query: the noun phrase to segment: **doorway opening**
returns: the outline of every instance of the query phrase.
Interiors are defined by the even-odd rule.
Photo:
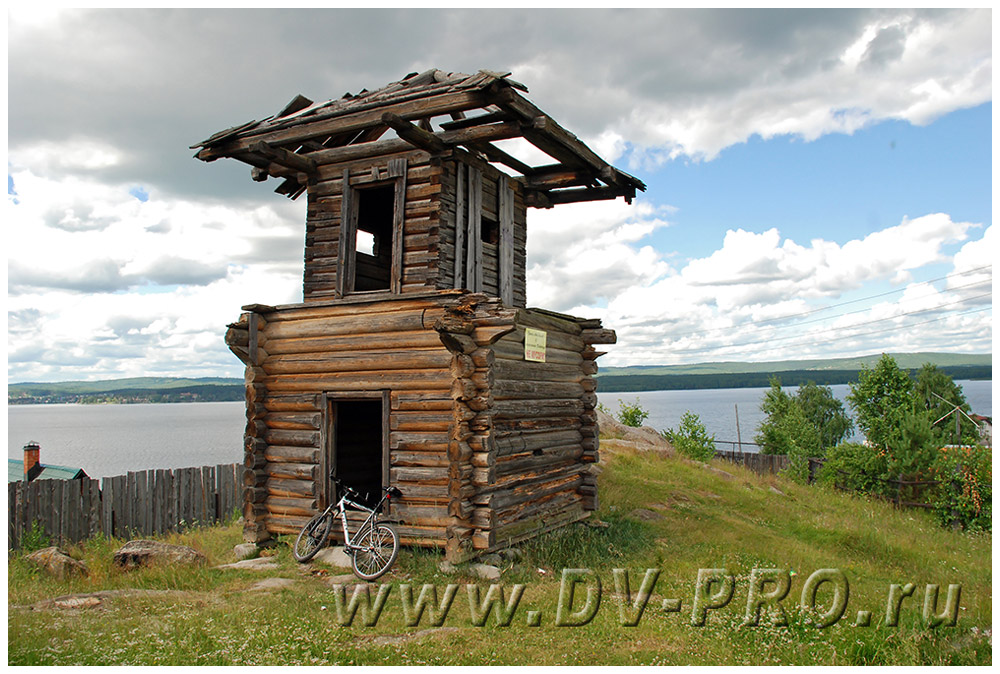
[[[377,398],[357,399],[329,399],[328,458],[330,468],[341,481],[359,493],[364,502],[372,504],[377,502],[387,476],[387,463],[383,396]],[[331,490],[328,497],[331,501],[338,497],[331,483]]]

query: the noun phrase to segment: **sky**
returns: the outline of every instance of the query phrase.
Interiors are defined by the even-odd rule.
[[[140,376],[242,376],[242,365],[222,341],[243,305],[301,302],[305,199],[290,201],[250,178],[248,166],[232,160],[198,162],[189,147],[222,129],[276,113],[298,93],[319,101],[384,85],[414,71],[509,71],[529,88],[528,98],[611,162],[649,185],[631,206],[619,200],[528,211],[528,305],[602,320],[619,335],[600,363],[609,366],[844,357],[890,351],[989,353],[992,349],[992,12],[980,10],[77,10],[25,6],[8,13],[8,195],[7,200],[8,382],[82,380]]]

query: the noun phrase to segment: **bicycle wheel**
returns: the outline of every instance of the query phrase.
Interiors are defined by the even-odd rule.
[[[400,545],[398,534],[392,525],[385,523],[376,523],[373,528],[367,529],[354,544],[352,564],[355,575],[364,580],[373,580],[385,574],[392,566],[398,555]]]
[[[314,557],[326,542],[333,522],[333,513],[321,513],[310,520],[299,533],[293,548],[293,555],[298,562],[306,562]]]

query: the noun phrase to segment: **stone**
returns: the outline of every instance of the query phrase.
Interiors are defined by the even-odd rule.
[[[780,490],[773,486],[769,486],[769,491],[772,493],[777,494],[775,495],[785,496],[784,492],[780,491]]]
[[[441,561],[438,565],[438,570],[442,573],[449,574],[449,575],[457,573],[459,570],[457,566],[452,563],[448,561]]]
[[[114,564],[122,568],[127,569],[161,563],[172,564],[199,564],[207,562],[207,557],[199,551],[187,546],[170,544],[149,540],[140,539],[127,542],[114,555]]]
[[[494,566],[498,566],[503,563],[503,558],[499,554],[493,553],[490,553],[479,556],[478,561],[483,564]]]
[[[352,568],[352,558],[345,552],[343,547],[326,547],[316,554],[312,561],[319,562],[335,567],[346,568]]]
[[[635,518],[644,521],[652,521],[664,518],[664,516],[660,513],[644,508],[639,508],[631,511],[630,515]]]
[[[212,567],[216,569],[233,569],[256,570],[273,570],[279,567],[278,563],[272,558],[256,558],[252,559],[246,559],[233,563]]]
[[[498,551],[497,553],[502,560],[509,561],[519,561],[523,556],[520,550],[516,548],[505,548]]]
[[[74,559],[57,547],[53,546],[36,551],[26,556],[27,560],[38,566],[51,575],[61,579],[76,575],[86,576],[90,573],[86,565],[81,561]]]
[[[331,576],[325,579],[325,582],[332,587],[339,585],[355,585],[359,583],[359,579],[353,574],[343,574],[339,575]]]
[[[267,578],[256,582],[247,590],[252,591],[265,591],[277,589],[282,589],[292,586],[297,582],[293,579],[283,578]]]
[[[735,476],[731,473],[722,469],[707,465],[705,466],[712,472],[718,475],[722,478],[726,480],[734,480]]]
[[[501,576],[501,572],[498,567],[490,565],[477,563],[469,566],[469,570],[472,575],[485,580],[498,580]]]
[[[234,554],[238,560],[245,560],[255,558],[259,553],[260,548],[255,543],[242,543],[234,546],[233,550]]]

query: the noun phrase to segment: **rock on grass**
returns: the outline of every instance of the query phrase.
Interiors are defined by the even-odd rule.
[[[202,553],[188,546],[167,544],[161,542],[141,539],[128,542],[114,553],[114,564],[124,569],[129,569],[141,566],[148,566],[156,564],[199,564],[207,561],[207,557]]]

